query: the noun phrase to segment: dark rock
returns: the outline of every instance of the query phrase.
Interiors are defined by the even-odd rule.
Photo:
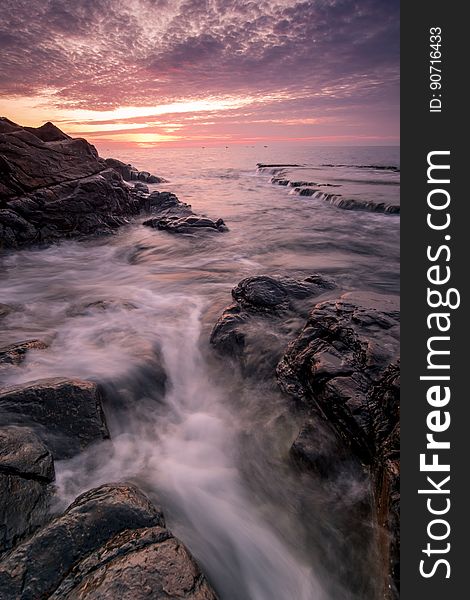
[[[0,200],[18,196],[36,189],[56,185],[63,182],[75,180],[96,174],[103,170],[103,166],[98,160],[97,150],[84,139],[67,138],[56,141],[45,142],[33,133],[33,127],[28,130],[17,126],[17,128],[0,134],[0,156],[2,157],[3,173],[0,189]]]
[[[24,535],[32,533],[37,527],[45,522],[51,496],[51,488],[50,484],[54,479],[54,468],[52,455],[48,449],[39,439],[30,428],[10,426],[0,428],[0,553],[13,547]]]
[[[173,216],[182,217],[192,215],[193,213],[190,205],[182,202],[178,199],[176,195],[170,192],[154,192],[147,198],[148,208],[152,213],[164,216]]]
[[[32,349],[46,349],[48,345],[40,340],[34,339],[32,340],[28,340],[0,348],[0,365],[5,364],[9,364],[18,365],[23,361],[28,351]]]
[[[128,222],[126,217],[136,215],[145,208],[145,197],[142,191],[149,191],[146,187],[137,190],[124,182],[122,174],[128,180],[144,179],[153,183],[163,180],[114,159],[102,160],[93,146],[83,139],[71,138],[49,122],[38,128],[24,128],[6,119],[0,119],[0,248],[14,248],[34,244],[49,244],[63,238],[109,234],[118,227]]]
[[[146,496],[134,486],[127,484],[108,484],[85,493],[78,497],[61,516],[57,517],[9,553],[0,563],[0,599],[39,600],[49,598],[76,564],[124,531],[165,525],[161,511],[152,505]]]
[[[292,329],[300,317],[306,317],[307,307],[313,298],[335,287],[333,280],[314,274],[302,280],[297,280],[287,277],[261,275],[244,279],[231,291],[235,304],[227,307],[213,329],[210,341],[220,354],[228,355],[236,359],[246,374],[253,370],[255,375],[273,374],[277,363],[280,359],[287,343],[292,336]]]
[[[330,279],[316,273],[302,280],[297,280],[287,277],[256,276],[243,279],[232,291],[232,297],[242,308],[258,312],[272,312],[292,308],[296,300],[310,298],[317,296],[326,290],[335,288],[334,282]]]
[[[153,184],[167,182],[164,178],[153,175],[145,171],[139,171],[136,167],[113,158],[109,158],[104,160],[107,166],[112,168],[120,174],[125,181],[139,181]]]
[[[39,437],[47,444],[56,459],[68,458],[78,453],[87,446],[92,443],[109,437],[102,406],[103,395],[100,387],[93,382],[56,378],[54,379],[44,379],[6,388],[0,391],[0,425],[14,424],[31,426]]]
[[[182,202],[173,194],[169,192],[154,192],[147,198],[148,208],[152,213],[159,215],[143,221],[143,225],[161,230],[165,230],[171,233],[192,233],[206,231],[224,232],[229,230],[222,219],[214,221],[207,217],[198,215],[193,212],[190,205]]]
[[[60,141],[68,140],[73,139],[63,132],[51,122],[48,122],[37,128],[29,127],[24,127],[25,130],[33,134],[41,140],[45,142]]]
[[[147,185],[141,182],[136,182],[138,183],[134,184],[134,189],[137,191],[147,194],[149,193],[149,189]]]
[[[396,297],[369,293],[348,293],[336,300],[319,303],[314,307],[304,328],[296,340],[290,344],[277,369],[278,380],[282,389],[301,404],[314,420],[326,420],[335,432],[339,442],[369,470],[373,493],[374,513],[377,517],[379,549],[383,560],[390,565],[390,579],[384,582],[385,597],[397,597],[399,553],[398,507],[399,503],[399,309]],[[318,449],[312,431],[306,430],[301,433],[300,445],[293,449],[294,454],[305,456],[313,455],[313,463],[318,465]],[[321,455],[320,466],[335,460],[339,449],[333,444],[330,458]],[[328,454],[328,446],[321,449]]]
[[[50,600],[114,600],[118,598],[122,600],[143,600],[148,598],[159,599],[175,598],[193,600],[216,600],[216,597],[188,551],[167,529],[157,526],[150,528],[124,531],[95,551],[73,568],[71,573],[50,597]]]

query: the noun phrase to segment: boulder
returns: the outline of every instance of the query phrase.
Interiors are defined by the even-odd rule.
[[[109,437],[102,406],[103,394],[101,389],[96,383],[74,379],[52,378],[33,381],[0,390],[0,425],[16,424],[30,426],[41,439],[51,450],[56,460],[70,457],[78,453],[92,443]]]
[[[0,553],[10,549],[24,536],[31,533],[46,521],[51,495],[51,484],[55,478],[52,454],[31,429],[24,427],[9,426],[0,428]]]
[[[199,233],[204,231],[219,232],[224,232],[229,230],[222,219],[214,221],[208,217],[197,215],[193,212],[191,206],[180,201],[175,194],[168,192],[153,192],[147,199],[147,208],[154,214],[159,215],[143,221],[143,225],[161,230],[165,230],[171,233]]]
[[[192,600],[216,600],[216,597],[196,563],[182,543],[173,536],[169,530],[157,526],[152,528],[123,531],[75,566],[70,574],[50,597],[50,600],[113,600],[117,598],[124,600],[145,600],[150,597],[156,600],[172,598]]]
[[[31,600],[113,599],[136,600],[147,598],[177,598],[195,600],[216,600],[215,595],[187,550],[165,527],[163,515],[137,487],[126,483],[104,485],[79,496],[62,515],[57,517],[16,548],[0,562],[0,598]]]
[[[315,426],[304,427],[291,450],[297,459],[319,472],[337,469],[348,454],[359,460],[368,472],[372,490],[372,511],[377,523],[377,542],[382,560],[389,565],[389,572],[384,582],[384,597],[398,598],[399,580],[399,328],[399,305],[396,297],[370,293],[348,293],[333,301],[321,302],[314,307],[303,330],[289,346],[277,368],[278,381],[282,389],[302,406]],[[337,437],[319,446],[315,432],[326,423]]]
[[[245,374],[264,375],[274,376],[275,368],[292,336],[292,329],[301,328],[301,319],[306,317],[312,299],[334,288],[336,284],[330,279],[317,274],[298,280],[289,277],[260,275],[244,279],[232,290],[233,304],[226,308],[212,330],[210,341],[219,354],[230,356],[238,362]]]
[[[85,493],[78,497],[63,514],[57,517],[9,553],[0,563],[0,598],[31,600],[47,598],[51,595],[74,565],[122,531],[165,525],[161,511],[152,505],[146,496],[133,486],[126,484],[108,484]]]

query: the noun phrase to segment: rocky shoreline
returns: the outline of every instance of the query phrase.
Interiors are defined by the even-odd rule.
[[[231,291],[235,303],[226,308],[213,329],[210,341],[216,351],[240,367],[245,376],[277,380],[278,384],[297,412],[303,415],[304,422],[291,448],[291,460],[301,472],[309,474],[321,484],[334,481],[347,472],[363,484],[364,490],[349,507],[351,522],[360,514],[375,524],[369,540],[372,555],[376,551],[382,560],[383,597],[397,599],[399,595],[399,402],[400,380],[399,345],[399,308],[396,298],[384,294],[358,293],[334,294],[335,282],[318,274],[314,274],[302,280],[267,276],[258,276],[243,280]],[[288,343],[284,324],[294,317],[302,318],[307,311],[308,319],[298,335]],[[333,298],[311,304],[315,297],[326,294]],[[269,357],[260,370],[259,356]],[[272,342],[280,338],[284,341],[276,348]]]
[[[240,369],[244,377],[278,384],[291,408],[302,417],[302,424],[289,452],[292,469],[322,485],[340,478],[346,470],[359,480],[364,491],[351,501],[345,521],[366,520],[374,525],[366,540],[383,576],[383,599],[399,598],[399,309],[394,298],[384,294],[342,293],[334,280],[317,272],[298,279],[273,274],[244,278],[232,291],[233,303],[225,309],[212,330],[210,345],[224,365]],[[106,415],[106,390],[94,381],[53,377],[0,388],[0,599],[102,599],[179,598],[213,600],[217,595],[184,545],[166,527],[162,512],[131,482],[112,482],[82,493],[61,515],[50,512],[55,491],[55,461],[70,458],[110,438]],[[37,129],[22,127],[0,118],[0,248],[11,250],[91,235],[105,235],[143,214],[143,226],[175,235],[216,235],[228,230],[223,220],[199,215],[170,192],[148,188],[166,180],[111,158],[103,160],[88,142],[71,138],[49,123]],[[0,371],[20,365],[30,351],[47,352],[47,342],[29,338],[0,348]],[[0,322],[14,308],[0,304]]]
[[[22,127],[5,118],[0,118],[0,249],[18,248],[35,244],[49,244],[65,238],[77,238],[90,235],[108,235],[143,212],[161,212],[158,227],[174,233],[191,233],[205,229],[226,230],[225,225],[221,219],[214,221],[194,214],[189,206],[182,203],[172,207],[171,214],[161,209],[162,197],[149,192],[148,184],[156,184],[166,182],[163,178],[135,168],[115,159],[102,159],[93,146],[83,139],[69,137],[50,122],[38,128]]]

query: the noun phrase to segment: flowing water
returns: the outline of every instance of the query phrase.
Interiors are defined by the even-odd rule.
[[[103,482],[128,480],[136,482],[164,509],[169,527],[186,543],[203,567],[222,600],[359,600],[379,598],[373,557],[367,548],[354,546],[346,510],[363,488],[346,474],[340,493],[292,471],[287,454],[300,424],[273,381],[244,380],[234,367],[214,356],[208,342],[212,326],[230,300],[230,290],[241,278],[255,274],[286,274],[296,277],[319,271],[337,280],[340,290],[364,289],[398,294],[399,216],[354,210],[344,210],[315,196],[305,197],[290,193],[293,189],[269,181],[280,174],[256,169],[256,163],[295,163],[303,166],[288,178],[307,179],[339,186],[323,188],[344,196],[398,203],[399,172],[378,167],[398,166],[398,148],[315,148],[274,146],[269,148],[142,149],[123,152],[118,158],[168,178],[169,183],[151,188],[172,190],[196,212],[223,218],[231,231],[198,236],[178,236],[142,227],[139,221],[121,229],[116,236],[12,253],[1,258],[1,302],[16,308],[3,321],[0,345],[36,337],[49,343],[49,349],[31,351],[23,364],[0,373],[5,385],[51,376],[81,377],[101,382],[108,393],[105,410],[112,437],[71,460],[56,463],[58,511],[79,493]],[[290,325],[292,339],[303,322],[294,320]]]

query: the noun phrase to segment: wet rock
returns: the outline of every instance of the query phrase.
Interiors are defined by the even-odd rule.
[[[54,479],[54,467],[52,455],[48,448],[41,442],[30,428],[10,426],[0,428],[0,553],[11,548],[25,535],[31,533],[46,521],[51,495],[51,483]]]
[[[15,365],[19,365],[25,358],[28,351],[34,349],[45,349],[48,347],[46,343],[40,340],[32,339],[10,345],[0,348],[0,365],[4,365],[8,364]]]
[[[16,424],[30,426],[41,439],[51,450],[55,459],[68,458],[76,454],[93,442],[108,438],[109,435],[102,407],[103,394],[100,387],[92,382],[73,379],[53,378],[33,381],[0,390],[0,425]]]
[[[399,483],[399,307],[396,297],[370,293],[348,293],[336,300],[319,303],[313,309],[303,330],[289,346],[277,369],[278,380],[281,388],[303,406],[313,421],[319,423],[325,420],[337,436],[337,442],[331,446],[331,454],[326,444],[319,452],[314,430],[308,429],[301,432],[300,439],[294,444],[293,453],[309,460],[313,455],[313,464],[322,467],[346,450],[368,469],[373,491],[373,501],[378,527],[378,542],[383,559],[390,565],[390,578],[384,584],[384,590],[397,589],[399,531],[398,527]],[[337,444],[343,447],[340,453]]]
[[[195,233],[205,231],[209,231],[224,232],[229,230],[222,219],[214,221],[208,217],[197,215],[193,212],[191,206],[182,202],[173,194],[169,192],[153,192],[148,199],[148,209],[157,216],[144,221],[143,225],[161,230],[165,230],[171,233]]]
[[[160,230],[164,230],[173,233],[191,233],[207,230],[211,231],[224,232],[228,230],[223,220],[219,219],[215,222],[206,217],[200,217],[195,215],[181,218],[174,217],[158,218],[153,218],[145,221],[143,224]]]
[[[118,227],[128,222],[127,217],[136,215],[144,209],[144,186],[139,192],[123,181],[122,172],[128,179],[143,180],[154,183],[161,179],[112,159],[104,160],[99,157],[95,148],[84,139],[70,138],[51,123],[47,123],[39,128],[24,128],[6,119],[0,119],[0,248],[14,248],[34,244],[50,244],[62,238],[109,234]]]
[[[147,194],[149,194],[149,190],[148,185],[145,184],[141,182],[136,182],[138,183],[134,184],[134,189],[137,191]]]
[[[301,280],[297,280],[287,277],[261,275],[244,279],[231,291],[235,303],[226,308],[214,327],[209,341],[219,353],[237,359],[246,374],[253,369],[256,361],[256,374],[274,373],[275,366],[280,359],[285,347],[292,336],[292,329],[300,328],[300,318],[304,318],[313,298],[335,287],[334,281],[318,274],[314,274]]]
[[[112,600],[119,598],[123,600],[143,600],[150,597],[156,599],[177,598],[191,600],[213,600],[217,598],[188,551],[168,530],[158,526],[152,528],[127,531],[120,534],[92,553],[75,567],[50,598],[50,600]]]
[[[164,527],[164,521],[161,511],[150,503],[147,497],[134,486],[129,484],[108,484],[87,492],[78,497],[63,514],[55,518],[8,554],[0,563],[0,599],[8,599],[37,600],[49,597],[77,564],[123,531],[159,526]]]
[[[164,178],[153,175],[145,171],[139,171],[136,167],[113,158],[108,158],[104,161],[107,166],[112,168],[120,174],[125,181],[139,181],[152,184],[166,182]]]

